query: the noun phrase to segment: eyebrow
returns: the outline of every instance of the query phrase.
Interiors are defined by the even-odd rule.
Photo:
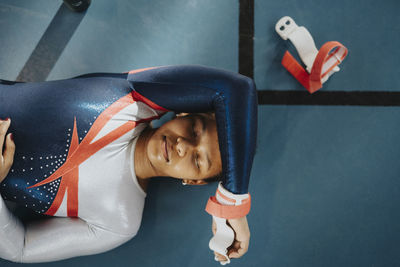
[[[202,133],[203,135],[206,130],[206,122],[204,116],[199,115],[199,116],[196,117],[199,118],[202,125]],[[208,152],[206,152],[206,158],[208,163],[208,167],[207,171],[210,170],[212,163],[209,157]]]
[[[204,117],[203,116],[199,116],[200,120],[202,124],[202,133],[204,133],[206,129],[206,122]]]

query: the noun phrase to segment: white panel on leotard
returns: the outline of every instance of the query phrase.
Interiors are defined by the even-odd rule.
[[[137,101],[129,105],[123,109],[111,118],[107,123],[100,131],[90,143],[93,143],[106,135],[124,124],[128,121],[138,121],[144,118],[150,118],[148,117],[158,116],[157,112],[149,107],[145,104],[141,102]]]
[[[61,204],[57,211],[54,215],[55,216],[66,217],[67,215],[67,196],[68,192],[67,190],[64,196]]]

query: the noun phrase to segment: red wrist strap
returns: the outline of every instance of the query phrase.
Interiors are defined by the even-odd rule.
[[[250,193],[248,199],[243,200],[241,205],[231,205],[233,206],[220,204],[217,200],[215,196],[211,196],[208,201],[206,208],[206,212],[217,217],[222,218],[229,219],[240,218],[245,216],[249,213],[251,205],[251,198]]]
[[[310,75],[304,68],[303,68],[291,54],[287,50],[282,60],[282,65],[304,86],[311,94],[318,90],[322,87],[322,79],[336,66],[340,64],[342,60],[346,57],[348,52],[347,48],[340,43],[335,41],[331,41],[324,44],[319,51],[314,61]]]

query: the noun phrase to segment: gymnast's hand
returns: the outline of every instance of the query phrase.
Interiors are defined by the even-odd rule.
[[[235,234],[235,239],[232,245],[228,248],[228,252],[227,254],[229,258],[239,258],[247,252],[249,245],[250,236],[250,232],[246,216],[240,218],[234,219],[228,219],[227,224],[234,230]],[[219,261],[224,261],[225,257],[215,252],[214,253],[217,257]],[[216,225],[213,219],[212,229],[214,236],[216,232]]]
[[[15,150],[15,144],[12,138],[12,134],[11,133],[6,136],[6,134],[11,122],[12,121],[8,118],[7,120],[1,120],[0,118],[0,152],[2,151],[4,152],[0,154],[0,183],[4,180],[8,173],[13,163],[14,156]],[[5,146],[3,150],[3,146],[5,142]]]

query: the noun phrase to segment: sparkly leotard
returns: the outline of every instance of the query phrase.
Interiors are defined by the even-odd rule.
[[[96,253],[112,249],[133,237],[139,228],[145,193],[138,187],[133,171],[133,152],[136,137],[147,122],[157,118],[168,110],[179,112],[198,112],[215,111],[223,168],[223,186],[233,193],[247,193],[248,184],[256,139],[257,107],[255,88],[252,80],[232,72],[199,66],[169,66],[131,72],[127,74],[97,74],[59,81],[8,85],[0,84],[0,99],[11,99],[1,104],[0,111],[1,117],[11,117],[12,123],[9,131],[14,133],[17,146],[14,163],[11,171],[0,187],[2,197],[46,215],[62,216],[25,225],[9,212],[0,197],[0,257],[13,261],[28,262],[43,262]]]

